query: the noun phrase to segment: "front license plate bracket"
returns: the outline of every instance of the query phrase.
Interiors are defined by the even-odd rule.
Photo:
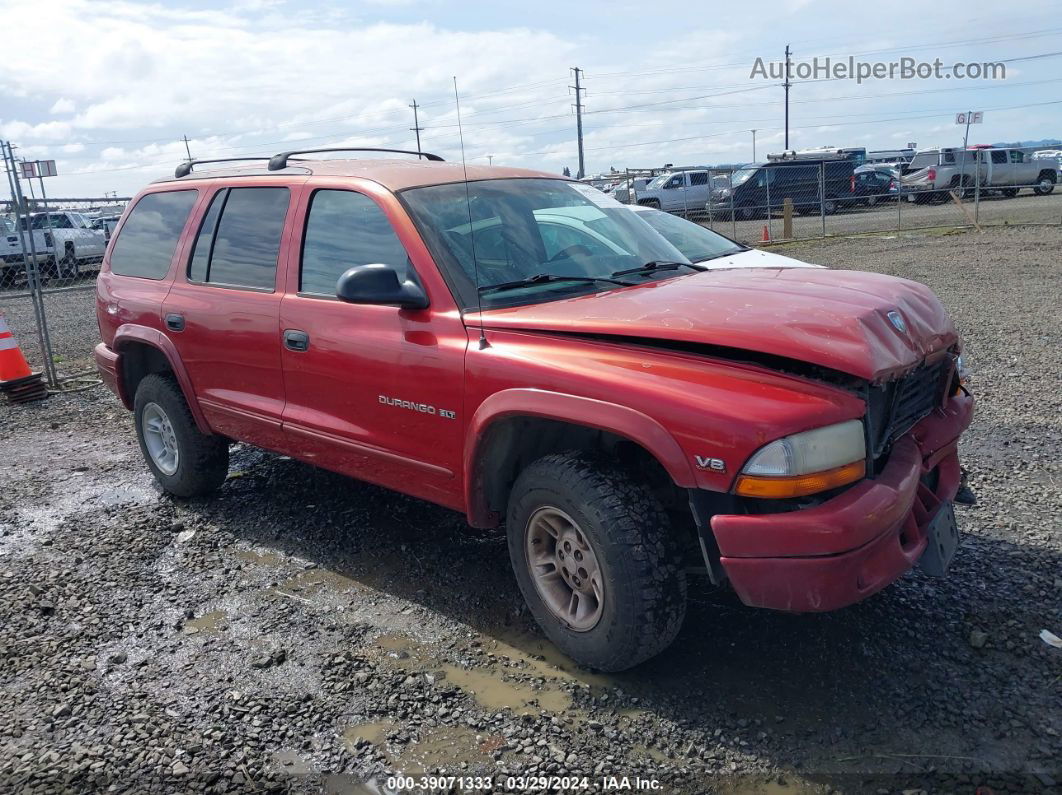
[[[959,533],[952,502],[942,504],[937,513],[926,527],[927,543],[925,550],[917,565],[927,574],[934,576],[945,576],[959,543]]]

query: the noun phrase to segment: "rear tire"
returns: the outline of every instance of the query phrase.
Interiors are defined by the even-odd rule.
[[[1042,196],[1051,194],[1054,190],[1056,185],[1056,179],[1050,174],[1043,174],[1038,178],[1038,183],[1034,189],[1034,193]]]
[[[59,262],[56,267],[58,277],[64,279],[77,279],[80,275],[80,265],[73,248],[67,247],[64,252],[64,256]]]
[[[143,456],[153,474],[165,491],[180,497],[202,496],[215,491],[226,479],[228,468],[228,443],[223,437],[203,434],[199,431],[177,382],[171,375],[149,374],[139,383],[134,400],[134,414],[138,439]]]
[[[519,587],[535,620],[552,642],[575,661],[605,672],[628,669],[659,653],[671,643],[681,627],[686,608],[686,581],[679,548],[662,507],[643,483],[611,464],[574,452],[546,456],[530,464],[517,479],[509,499],[507,529],[510,556]],[[564,610],[566,586],[568,595],[583,589],[571,603],[575,609]]]

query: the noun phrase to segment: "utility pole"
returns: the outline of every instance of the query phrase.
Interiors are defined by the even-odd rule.
[[[409,129],[415,132],[416,136],[417,150],[419,153],[421,150],[420,132],[424,129],[419,127],[418,112],[418,105],[415,99],[414,99],[412,104],[408,106],[412,108],[414,117],[414,127]]]
[[[751,129],[750,131],[752,135],[752,151],[753,155],[752,162],[757,162],[756,153],[756,137],[757,129]]]
[[[491,166],[492,166],[493,159],[493,155],[487,155],[490,167]]]
[[[192,157],[190,153],[189,142],[187,135],[184,135],[182,139],[184,143],[186,150],[187,160],[189,163],[192,162]]]
[[[789,92],[791,84],[791,71],[790,62],[791,53],[789,44],[787,44],[785,51],[785,80],[784,84],[785,96],[785,140],[784,149],[789,150]]]
[[[569,86],[570,89],[574,89],[576,98],[575,106],[577,121],[578,159],[579,163],[577,179],[582,179],[585,175],[582,121],[582,111],[581,92],[586,90],[580,86],[580,77],[582,70],[577,67],[573,67],[575,82],[575,86]]]

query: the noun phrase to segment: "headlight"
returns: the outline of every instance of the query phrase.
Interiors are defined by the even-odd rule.
[[[956,369],[960,384],[966,384],[970,375],[970,371],[968,365],[968,354],[961,354],[957,357],[956,364]]]
[[[792,435],[770,443],[755,453],[745,465],[735,487],[736,493],[743,496],[763,498],[788,498],[817,493],[851,483],[864,477],[866,452],[863,425],[858,419]]]

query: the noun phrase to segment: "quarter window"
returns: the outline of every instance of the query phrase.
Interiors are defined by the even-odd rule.
[[[133,208],[113,246],[110,257],[111,271],[117,275],[130,276],[159,280],[167,274],[179,239],[198,194],[194,189],[147,194]]]
[[[281,187],[252,187],[223,190],[215,196],[201,226],[189,266],[189,279],[213,284],[274,290],[280,244],[289,202],[289,189]]]
[[[338,278],[349,268],[360,265],[383,263],[398,269],[400,279],[406,279],[410,266],[406,252],[383,212],[373,200],[360,193],[338,190],[318,190],[313,195],[306,223],[300,278],[300,292],[318,295],[335,296]]]

